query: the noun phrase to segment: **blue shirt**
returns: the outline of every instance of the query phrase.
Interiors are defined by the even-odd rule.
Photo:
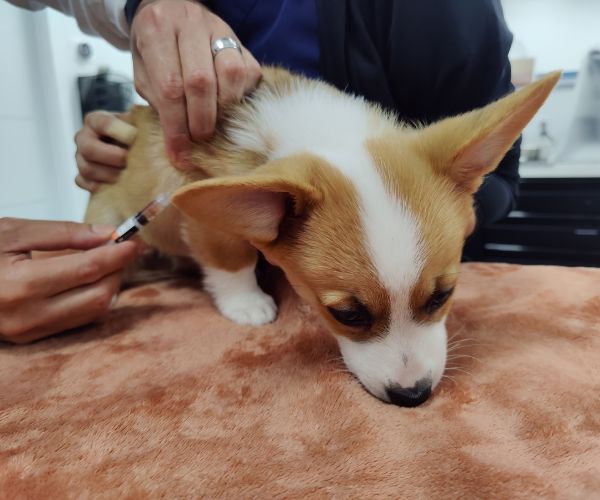
[[[214,0],[207,3],[214,13],[229,24],[244,46],[250,51],[260,64],[277,65],[282,66],[310,77],[320,78],[320,58],[317,28],[317,16],[315,0]]]

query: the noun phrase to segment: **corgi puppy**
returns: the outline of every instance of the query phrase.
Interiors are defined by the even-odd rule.
[[[138,131],[128,157],[128,164],[117,184],[103,186],[90,200],[86,221],[117,225],[163,191],[172,193],[172,204],[140,233],[147,244],[168,255],[192,257],[203,269],[205,286],[221,314],[238,324],[259,325],[275,320],[277,309],[274,300],[259,288],[254,272],[259,250],[270,263],[281,268],[296,292],[319,312],[338,342],[347,367],[370,393],[382,400],[403,406],[415,406],[426,400],[440,380],[445,369],[447,341],[445,323],[456,284],[465,236],[473,216],[473,196],[486,174],[493,171],[552,90],[560,76],[557,72],[485,107],[423,127],[411,126],[358,97],[345,94],[323,82],[310,80],[277,68],[265,68],[262,81],[250,97],[223,110],[214,138],[196,146],[189,158],[190,169],[185,173],[174,169],[167,157],[157,114],[149,108],[135,107],[128,118]]]

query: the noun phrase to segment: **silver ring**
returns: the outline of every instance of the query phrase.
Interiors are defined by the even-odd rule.
[[[221,51],[225,49],[233,49],[237,50],[242,55],[241,47],[239,43],[234,39],[230,37],[223,37],[214,40],[211,44],[211,51],[214,58]]]

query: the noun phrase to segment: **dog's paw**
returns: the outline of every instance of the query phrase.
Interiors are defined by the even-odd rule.
[[[238,324],[245,325],[263,325],[271,322],[276,318],[277,312],[277,307],[272,297],[258,289],[256,290],[246,291],[225,297],[220,298],[217,302],[217,307],[224,316]]]

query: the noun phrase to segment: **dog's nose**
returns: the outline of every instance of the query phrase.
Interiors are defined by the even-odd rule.
[[[431,380],[427,379],[421,379],[412,388],[404,388],[397,385],[386,388],[386,393],[389,398],[391,403],[403,407],[415,407],[423,403],[430,397],[432,386]]]

